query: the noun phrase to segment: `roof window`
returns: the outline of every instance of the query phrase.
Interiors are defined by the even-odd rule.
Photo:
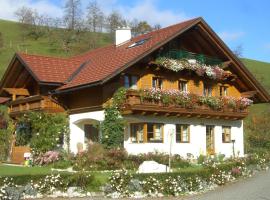
[[[149,37],[150,38],[145,38],[135,42],[132,44],[128,46],[128,48],[132,48],[143,44],[151,38]]]

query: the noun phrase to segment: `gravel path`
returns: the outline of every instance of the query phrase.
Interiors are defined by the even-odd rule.
[[[158,199],[174,200],[178,199],[185,200],[270,200],[270,170],[262,172],[257,174],[253,177],[238,181],[238,182],[226,185],[227,186],[220,187],[213,191],[210,191],[206,193],[193,196],[185,197],[174,197],[152,198],[144,198],[138,200],[160,200]],[[107,198],[99,198],[72,198],[72,200],[96,200],[109,199]],[[66,198],[54,198],[54,200],[63,200]],[[131,200],[131,197],[126,199],[120,199],[123,200]],[[48,200],[51,198],[45,198],[44,200]]]

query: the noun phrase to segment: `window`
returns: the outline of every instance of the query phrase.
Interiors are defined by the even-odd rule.
[[[208,84],[205,84],[204,82],[203,95],[204,96],[212,96],[212,86]]]
[[[153,77],[152,82],[152,87],[156,89],[162,89],[163,87],[163,80],[161,78]]]
[[[132,124],[130,125],[131,131],[131,142],[134,143],[142,143],[143,141],[143,124]]]
[[[142,39],[133,43],[134,44],[129,45],[128,48],[132,48],[143,44],[148,40],[152,37],[150,37],[148,38]]]
[[[125,75],[124,78],[124,87],[126,88],[137,89],[137,87],[138,77],[134,75]]]
[[[224,86],[220,86],[220,96],[222,97],[223,96],[227,96],[228,94],[228,87]]]
[[[182,81],[178,81],[178,87],[181,92],[187,92],[187,81],[180,80]]]
[[[190,137],[190,126],[186,124],[177,124],[176,127],[176,143],[189,143]]]
[[[161,124],[154,124],[151,123],[147,124],[147,141],[150,143],[162,143],[163,141],[163,125]]]
[[[229,126],[223,126],[222,129],[222,139],[223,143],[227,143],[231,142],[231,127]]]

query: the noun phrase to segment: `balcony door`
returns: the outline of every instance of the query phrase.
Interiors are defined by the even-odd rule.
[[[215,150],[214,137],[214,126],[207,125],[206,128],[206,150],[208,155],[211,155],[215,154]]]

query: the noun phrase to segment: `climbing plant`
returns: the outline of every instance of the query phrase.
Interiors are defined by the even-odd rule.
[[[0,106],[0,161],[2,160],[6,160],[8,157],[12,141],[12,136],[14,131],[14,127],[13,120],[9,117],[6,106]]]
[[[105,147],[110,148],[121,147],[123,146],[124,136],[124,130],[125,122],[121,115],[121,107],[123,104],[126,97],[126,89],[124,88],[119,88],[114,94],[112,98],[105,106],[105,118],[101,125],[102,134],[102,138],[101,140]]]
[[[29,141],[28,142],[32,150],[33,155],[36,156],[45,152],[56,149],[62,145],[64,139],[68,140],[69,136],[68,121],[68,116],[64,113],[56,113],[34,112],[28,112],[18,120],[18,124],[17,129],[20,137],[26,136]],[[21,139],[22,144],[27,142]]]

